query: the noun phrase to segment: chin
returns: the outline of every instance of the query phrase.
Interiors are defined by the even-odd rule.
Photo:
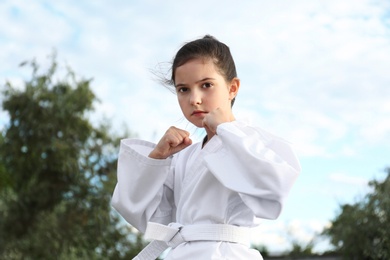
[[[190,122],[190,123],[198,128],[204,128],[203,123],[203,119],[198,118],[194,118],[190,116],[185,118],[188,120],[186,121]]]
[[[190,121],[192,124],[198,128],[204,128],[203,123],[203,122],[198,123],[200,122],[192,122]]]
[[[203,124],[193,124],[198,128],[204,128]]]

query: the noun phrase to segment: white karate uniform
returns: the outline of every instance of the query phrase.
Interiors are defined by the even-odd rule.
[[[284,201],[300,171],[300,166],[295,154],[287,142],[261,129],[253,127],[241,121],[220,124],[217,128],[217,133],[203,148],[201,143],[194,144],[167,159],[158,160],[147,157],[156,145],[145,141],[133,139],[122,139],[118,161],[118,182],[113,194],[112,205],[127,221],[141,232],[145,232],[148,222],[155,222],[164,224],[177,223],[182,225],[215,224],[226,224],[245,227],[253,227],[255,218],[276,219],[281,212]],[[193,241],[182,243],[170,251],[166,259],[262,259],[258,251],[241,244],[221,241]]]

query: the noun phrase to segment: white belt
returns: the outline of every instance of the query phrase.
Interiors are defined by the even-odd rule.
[[[213,224],[191,225],[184,226],[177,223],[172,223],[167,226],[157,223],[149,222],[144,237],[147,239],[153,239],[153,241],[146,246],[133,260],[154,260],[163,252],[170,247],[174,248],[180,244],[185,242],[196,241],[221,241],[235,243],[240,243],[245,245],[249,245],[250,233],[250,229],[246,227],[242,227],[225,224]]]

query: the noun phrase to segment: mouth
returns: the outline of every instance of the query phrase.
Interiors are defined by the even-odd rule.
[[[192,112],[191,116],[202,116],[206,114],[207,114],[207,112],[198,110],[196,110]]]

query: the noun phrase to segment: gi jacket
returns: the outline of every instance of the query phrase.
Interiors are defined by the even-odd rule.
[[[228,224],[236,226],[253,227],[255,218],[276,219],[280,214],[285,200],[300,171],[300,166],[296,156],[288,142],[265,131],[241,121],[235,121],[218,125],[216,134],[203,148],[201,143],[194,144],[169,158],[161,160],[149,158],[148,155],[156,145],[146,141],[131,139],[122,140],[118,160],[118,181],[112,199],[112,205],[127,221],[141,232],[145,232],[148,221],[166,224],[174,222],[182,225],[211,224]],[[240,244],[217,241],[197,241],[184,243],[171,250],[166,259],[262,259],[258,252]]]

